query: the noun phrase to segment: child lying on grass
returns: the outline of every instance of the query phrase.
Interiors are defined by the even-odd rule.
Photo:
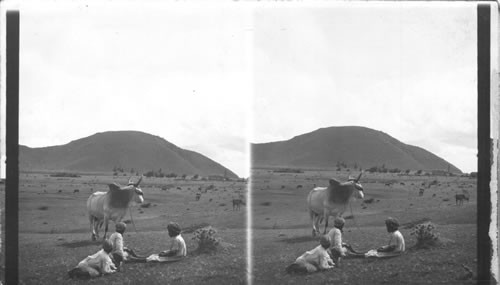
[[[386,228],[389,233],[389,238],[390,236],[389,242],[387,245],[380,247],[376,250],[371,250],[364,255],[367,257],[391,257],[399,255],[405,251],[405,242],[403,237],[400,231],[398,230],[399,226],[399,222],[394,218],[390,217],[385,220]]]
[[[99,276],[103,274],[108,274],[116,272],[116,268],[111,259],[109,254],[112,250],[112,245],[107,239],[103,244],[102,249],[93,255],[87,257],[83,260],[74,268],[68,272],[69,278],[77,278],[88,279]]]
[[[320,243],[317,247],[310,251],[307,251],[303,254],[297,258],[295,262],[286,268],[287,273],[309,273],[314,272],[320,270],[324,270],[333,268],[334,266],[333,262],[328,253],[327,250],[330,246],[330,241],[329,236],[325,235],[320,238]]]

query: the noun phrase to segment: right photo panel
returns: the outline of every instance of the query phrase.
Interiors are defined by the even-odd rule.
[[[254,13],[254,70],[253,135],[251,143],[251,206],[252,284],[424,284],[470,284],[477,273],[477,32],[476,3],[394,3],[345,3],[334,5],[259,6]]]

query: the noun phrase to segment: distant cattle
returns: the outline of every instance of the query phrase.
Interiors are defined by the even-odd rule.
[[[58,193],[62,193],[62,190],[58,190]]]
[[[362,185],[359,183],[362,173],[360,173],[356,179],[349,177],[348,181],[342,183],[335,179],[330,179],[328,187],[315,187],[309,194],[307,200],[309,212],[312,223],[313,230],[312,231],[314,237],[319,231],[318,227],[322,219],[325,219],[325,225],[324,232],[325,234],[328,226],[328,220],[329,216],[342,216],[347,209],[348,204],[353,196],[360,199],[364,197]]]
[[[419,196],[423,196],[425,189],[424,188],[420,188],[419,191]]]
[[[302,185],[297,185],[297,187],[295,188],[299,189],[303,187]]]
[[[240,206],[243,205],[245,205],[244,201],[241,199],[234,199],[232,200],[233,206],[233,211],[236,210],[240,210]]]
[[[469,196],[465,194],[457,194],[455,195],[456,201],[456,205],[463,205],[463,200],[465,200],[469,201]]]
[[[129,207],[134,203],[142,204],[144,201],[144,195],[142,191],[139,187],[139,185],[142,180],[142,175],[136,183],[129,182],[127,186],[122,186],[115,183],[108,185],[109,189],[107,192],[96,192],[90,195],[87,201],[87,207],[90,224],[92,235],[92,240],[96,240],[98,237],[98,227],[105,225],[104,238],[105,240],[107,232],[109,220],[113,220],[116,223],[120,222],[125,215]]]
[[[201,193],[196,193],[196,201],[199,201],[201,197]]]
[[[79,193],[79,189],[74,189],[74,192],[72,193]]]

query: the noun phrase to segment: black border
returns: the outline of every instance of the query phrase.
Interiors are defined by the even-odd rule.
[[[5,209],[6,213],[5,226],[5,278],[6,284],[17,284],[18,280],[18,190],[19,179],[18,172],[19,168],[18,163],[18,159],[19,149],[18,145],[19,129],[18,127],[19,117],[19,40],[20,16],[19,11],[7,11],[6,16],[6,151],[7,155],[6,162],[6,194]]]
[[[478,263],[477,274],[478,284],[495,284],[491,271],[492,243],[489,236],[489,232],[491,217],[491,196],[489,184],[491,177],[491,165],[492,141],[490,137],[490,75],[491,21],[490,16],[491,10],[490,3],[477,5],[477,25],[478,103],[478,173],[477,188],[478,194],[477,246]],[[19,171],[19,148],[18,144],[19,132],[19,47],[20,15],[19,11],[7,11],[6,17],[6,141],[7,165],[6,169],[5,238],[5,278],[6,284],[18,284],[18,216],[19,202],[18,197]]]
[[[495,284],[491,273],[492,243],[489,236],[489,232],[491,219],[491,196],[489,184],[491,179],[491,165],[492,143],[490,136],[490,82],[491,70],[490,66],[491,30],[491,9],[489,3],[477,5],[477,60],[478,68],[477,72],[478,96],[478,110],[477,114],[478,122],[478,166],[477,189],[477,251],[478,259],[477,278],[478,284]]]

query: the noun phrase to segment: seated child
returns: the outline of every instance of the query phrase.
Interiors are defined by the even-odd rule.
[[[295,272],[298,273],[309,273],[314,272],[320,270],[324,270],[333,268],[334,266],[333,262],[328,253],[327,250],[330,246],[330,241],[329,236],[325,235],[320,238],[320,243],[317,247],[310,251],[306,251],[305,253],[298,257],[294,263],[287,267],[286,272],[291,273]]]
[[[130,257],[129,255],[129,260],[139,262],[149,262],[153,261],[162,262],[166,262],[177,261],[183,259],[187,254],[186,244],[181,234],[181,230],[180,226],[176,223],[169,223],[167,227],[168,233],[171,238],[169,249],[163,251],[158,254],[153,254],[146,258],[136,257]]]
[[[398,230],[399,226],[399,222],[394,218],[390,217],[385,220],[386,228],[389,233],[389,243],[386,245],[378,248],[376,251],[374,250],[369,251],[366,255],[368,257],[372,256],[379,257],[390,257],[399,255],[405,251],[405,242],[403,237],[400,231]]]
[[[340,260],[340,258],[348,256],[350,257],[363,256],[364,258],[364,253],[358,253],[353,250],[351,246],[347,244],[342,242],[342,238],[343,228],[345,224],[345,220],[341,217],[337,217],[334,221],[334,227],[329,231],[327,235],[328,235],[331,241],[331,245],[328,251],[332,259],[338,267]]]
[[[68,272],[69,278],[81,278],[88,279],[92,277],[96,277],[104,274],[108,274],[116,272],[116,268],[111,259],[109,254],[112,249],[112,244],[107,240],[102,244],[102,249],[93,255],[87,257],[83,260],[74,268]]]
[[[164,251],[159,254],[160,257],[185,257],[187,254],[186,245],[184,240],[182,236],[181,235],[181,230],[180,226],[176,223],[169,223],[167,227],[168,233],[171,238],[172,238],[169,249]]]
[[[115,232],[107,239],[112,243],[113,249],[111,253],[111,257],[114,263],[118,270],[121,268],[122,262],[127,261],[132,257],[138,257],[135,252],[131,249],[124,246],[124,242],[123,235],[126,229],[126,223],[120,222],[115,225]]]
[[[111,252],[111,257],[114,263],[117,268],[120,268],[122,261],[126,260],[128,255],[128,253],[124,250],[123,239],[123,235],[126,229],[126,224],[122,222],[120,222],[115,224],[115,233],[112,234],[108,239],[112,245],[113,248]]]

